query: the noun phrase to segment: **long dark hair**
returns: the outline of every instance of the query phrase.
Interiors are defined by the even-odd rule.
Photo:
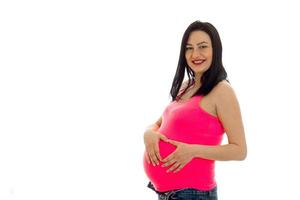
[[[222,46],[220,37],[216,28],[211,24],[207,22],[202,22],[197,20],[189,25],[185,31],[182,39],[180,52],[178,64],[177,69],[175,74],[170,92],[173,101],[175,100],[178,94],[184,78],[185,74],[185,68],[189,79],[186,89],[195,81],[195,76],[194,72],[188,65],[186,61],[185,55],[185,51],[187,41],[191,32],[199,30],[206,32],[210,37],[212,43],[213,53],[212,61],[211,65],[208,70],[203,73],[201,77],[201,86],[198,90],[193,96],[200,95],[207,95],[213,88],[216,85],[223,80],[229,81],[227,78],[227,73],[222,63]]]

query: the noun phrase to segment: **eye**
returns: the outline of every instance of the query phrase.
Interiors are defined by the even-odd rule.
[[[206,48],[208,47],[205,45],[203,45],[198,47],[201,49]]]
[[[185,50],[191,50],[193,48],[191,47],[186,47]]]

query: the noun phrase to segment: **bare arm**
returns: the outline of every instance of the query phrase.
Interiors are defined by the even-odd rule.
[[[247,155],[247,148],[244,130],[240,108],[238,101],[234,92],[230,85],[227,83],[225,84],[220,84],[218,90],[217,95],[217,112],[218,116],[224,127],[228,138],[228,144],[216,146],[197,145],[193,145],[193,150],[196,156],[197,157],[214,160],[223,160],[221,161],[230,160],[244,160]]]

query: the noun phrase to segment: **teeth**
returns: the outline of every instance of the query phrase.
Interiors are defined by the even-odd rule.
[[[198,60],[200,61],[192,61],[196,64],[199,64],[205,61],[201,60]]]

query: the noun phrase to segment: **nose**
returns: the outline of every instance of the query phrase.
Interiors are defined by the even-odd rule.
[[[199,50],[197,49],[195,50],[193,50],[192,53],[192,58],[194,59],[200,57],[201,54]]]

